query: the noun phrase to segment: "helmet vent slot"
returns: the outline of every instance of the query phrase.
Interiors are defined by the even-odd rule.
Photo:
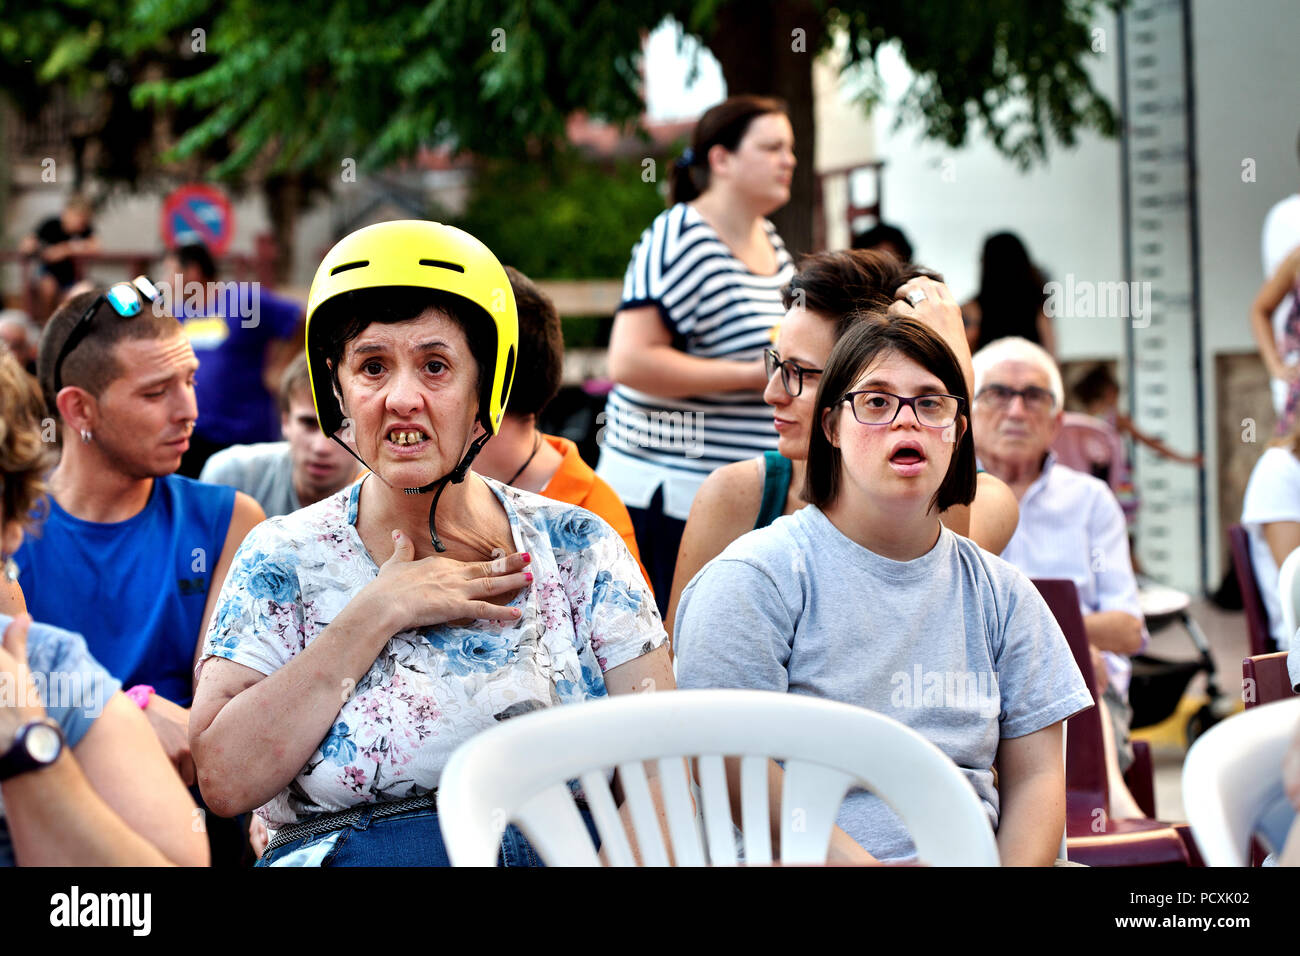
[[[368,259],[343,264],[333,268],[330,273],[331,276],[337,275],[343,272],[354,269],[366,267],[370,264]]]
[[[418,264],[422,265],[450,270],[459,273],[464,273],[465,269],[462,265],[448,261],[427,259],[421,259]]]

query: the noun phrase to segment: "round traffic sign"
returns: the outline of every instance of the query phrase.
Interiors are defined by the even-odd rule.
[[[187,244],[202,243],[215,256],[223,255],[232,240],[234,230],[233,213],[229,201],[223,192],[214,186],[203,184],[190,184],[176,189],[166,197],[162,208],[161,231],[164,244],[170,250]]]

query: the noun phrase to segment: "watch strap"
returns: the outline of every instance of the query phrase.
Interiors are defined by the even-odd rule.
[[[20,727],[10,747],[0,758],[0,781],[4,781],[21,774],[51,765],[61,755],[65,742],[62,729],[55,721],[48,719],[30,721]],[[28,738],[33,729],[41,726],[51,727],[57,734],[59,739],[59,745],[52,759],[48,761],[38,759],[32,754],[28,744]]]

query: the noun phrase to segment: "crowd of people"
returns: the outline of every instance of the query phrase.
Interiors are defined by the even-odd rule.
[[[672,201],[633,248],[610,344],[611,391],[599,463],[593,471],[569,440],[541,432],[538,421],[560,388],[564,346],[558,313],[543,291],[462,230],[426,221],[381,222],[344,236],[321,261],[304,311],[262,293],[254,325],[232,299],[166,310],[159,286],[145,278],[66,295],[43,328],[30,376],[18,349],[0,349],[0,468],[4,472],[0,671],[24,687],[67,688],[52,676],[76,674],[81,700],[34,692],[0,711],[0,864],[427,865],[448,863],[438,826],[438,779],[452,751],[480,731],[534,711],[654,688],[749,688],[805,694],[873,709],[916,730],[956,762],[981,800],[1006,865],[1050,865],[1058,859],[1066,812],[1063,722],[1095,704],[1105,712],[1113,817],[1140,815],[1122,782],[1130,756],[1129,658],[1147,643],[1122,507],[1107,482],[1057,461],[1065,394],[1038,275],[1015,236],[989,238],[978,296],[961,306],[937,272],[912,263],[907,237],[889,227],[794,263],[766,216],[787,202],[795,159],[791,124],[778,100],[736,95],[704,114],[674,171]],[[844,862],[909,861],[916,851],[895,813],[867,791],[852,791],[840,811],[829,855]],[[1102,694],[1094,702],[1064,634],[1030,578],[1074,580]],[[216,281],[210,255],[181,249],[167,271],[186,283]],[[537,852],[513,825],[500,843],[501,865],[538,865]],[[931,699],[932,674],[949,692]],[[58,444],[41,433],[56,419]]]

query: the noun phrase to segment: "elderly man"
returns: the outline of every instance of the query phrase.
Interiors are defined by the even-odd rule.
[[[1132,712],[1126,696],[1132,668],[1127,656],[1141,651],[1147,638],[1127,541],[1124,514],[1106,483],[1058,464],[1050,450],[1063,418],[1064,389],[1058,368],[1044,348],[1014,336],[991,343],[973,356],[975,397],[972,408],[972,428],[977,454],[983,469],[1007,483],[1020,503],[1019,526],[1001,556],[1032,578],[1068,578],[1076,583],[1085,626],[1096,666],[1113,732],[1119,769],[1126,770],[1133,760],[1128,731]]]

